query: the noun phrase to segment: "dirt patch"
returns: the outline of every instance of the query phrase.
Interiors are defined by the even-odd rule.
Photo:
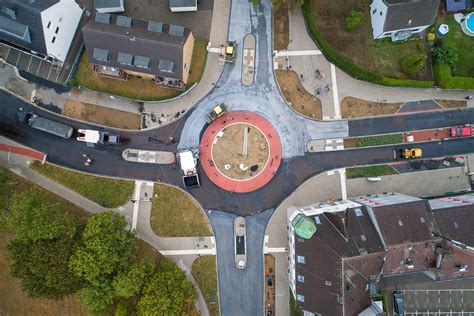
[[[374,102],[356,98],[352,97],[344,97],[341,102],[341,106],[342,118],[349,118],[368,117],[382,115],[386,115],[395,114],[401,107],[402,103],[392,103]]]
[[[117,128],[127,129],[131,129],[135,130],[140,128],[141,122],[141,115],[124,111],[102,107],[96,105],[70,100],[65,100],[64,105],[63,115],[71,117],[85,121]]]
[[[447,109],[460,108],[466,107],[467,104],[466,101],[462,101],[446,100],[434,100],[438,103],[443,107]]]
[[[276,70],[277,80],[284,97],[291,107],[297,112],[307,117],[315,119],[322,119],[322,110],[321,101],[316,97],[305,90],[301,82],[297,73],[291,70]]]
[[[240,123],[229,126],[222,130],[224,132],[222,137],[216,136],[217,142],[212,147],[212,152],[215,165],[222,174],[233,179],[246,180],[254,177],[263,170],[269,156],[269,146],[267,141],[263,134],[256,128],[247,124]],[[245,129],[248,129],[247,155],[243,157],[244,135]],[[250,170],[255,166],[257,167],[254,171]]]
[[[288,0],[284,0],[277,8],[274,7],[273,21],[274,43],[274,50],[283,50],[288,48],[289,42],[289,29],[288,6]]]

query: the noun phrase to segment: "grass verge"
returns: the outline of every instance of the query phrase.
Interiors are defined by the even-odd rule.
[[[99,204],[104,207],[113,208],[121,206],[128,202],[132,195],[134,188],[134,184],[132,181],[112,179],[92,176],[47,164],[42,165],[38,162],[34,162],[31,166],[32,169],[49,178],[65,186],[86,198]]]
[[[366,137],[347,139],[344,140],[344,145],[346,148],[363,147],[377,146],[403,143],[403,134],[399,133],[400,134],[394,134],[382,135],[378,136]]]
[[[205,214],[195,202],[184,192],[179,189],[170,186],[157,184],[155,187],[150,220],[152,229],[158,236],[165,237],[181,237],[204,236],[211,236],[212,232],[209,227]]]
[[[192,267],[192,274],[197,283],[206,302],[209,312],[211,316],[215,316],[220,315],[219,310],[218,287],[217,282],[216,256],[203,256],[198,258],[193,262]],[[213,302],[211,305],[211,300]]]
[[[274,47],[274,50],[280,50],[287,49],[289,42],[289,27],[288,4],[288,0],[283,0],[281,4],[273,8],[274,12],[273,17]]]
[[[446,16],[443,22],[449,26],[449,31],[447,35],[442,39],[443,45],[447,46],[456,47],[458,54],[458,60],[456,64],[456,68],[455,75],[462,77],[474,77],[474,37],[470,37],[465,34],[462,30],[460,24],[456,22],[453,16]]]
[[[358,178],[375,177],[387,175],[393,175],[398,173],[391,166],[387,165],[379,165],[377,166],[355,167],[346,169],[346,175],[348,179]]]
[[[388,115],[395,114],[401,107],[402,103],[393,103],[375,102],[356,98],[352,97],[344,97],[341,102],[341,108],[342,118],[351,118],[368,117],[382,115]]]

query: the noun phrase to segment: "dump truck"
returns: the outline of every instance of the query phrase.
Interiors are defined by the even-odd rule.
[[[458,127],[452,128],[450,130],[450,136],[453,137],[468,137],[472,136],[472,128],[470,125],[466,124],[466,125]]]
[[[198,151],[196,150],[185,150],[177,153],[177,159],[179,163],[182,175],[183,184],[185,188],[194,187],[199,187],[200,185],[197,169]]]
[[[69,139],[72,135],[74,131],[73,128],[67,125],[50,120],[39,116],[31,112],[27,112],[20,108],[16,115],[16,120],[22,123],[27,124],[33,128],[53,135],[61,137],[65,139]]]
[[[226,113],[228,110],[227,104],[226,103],[222,103],[218,105],[217,105],[208,113],[207,114],[207,119],[206,117],[207,123],[210,123],[217,119],[219,117]]]
[[[236,55],[236,53],[237,43],[234,41],[228,41],[226,46],[225,49],[225,62],[229,63],[233,63],[235,59]]]
[[[118,145],[121,143],[121,139],[120,135],[112,134],[106,132],[94,130],[82,129],[78,129],[79,135],[77,138],[78,142],[79,141],[96,144],[97,143],[105,145]]]
[[[422,149],[420,148],[407,148],[405,149],[399,149],[398,152],[398,156],[396,156],[396,152],[395,150],[394,155],[396,158],[405,159],[414,159],[421,158],[422,156]]]

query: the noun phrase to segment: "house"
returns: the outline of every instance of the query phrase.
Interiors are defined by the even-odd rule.
[[[370,14],[373,33],[373,39],[379,39],[389,37],[394,41],[404,40],[415,34],[423,31],[433,24],[440,4],[440,0],[373,0],[370,9]]]
[[[474,2],[471,0],[445,0],[446,8],[447,11],[450,12],[466,10],[472,8],[474,8]]]
[[[170,1],[169,5],[171,12],[192,12],[197,11],[197,0],[168,0]]]
[[[94,7],[97,12],[104,13],[113,13],[124,12],[125,10],[124,4],[124,0],[94,0]]]
[[[106,77],[125,80],[131,75],[147,79],[155,80],[160,85],[177,88],[184,88],[188,81],[194,44],[194,38],[191,30],[181,26],[169,25],[153,21],[136,20],[126,16],[96,13],[94,17],[86,24],[82,30],[89,62],[98,73]]]
[[[425,200],[397,193],[376,194],[331,203],[318,203],[301,208],[290,207],[287,211],[288,225],[288,241],[289,245],[288,270],[291,293],[306,315],[365,315],[381,315],[381,303],[376,299],[380,283],[386,280],[402,282],[438,282],[474,276],[474,272],[469,269],[474,263],[474,238],[472,232],[474,221],[474,194],[433,200]],[[303,214],[316,225],[316,231],[310,238],[294,228],[294,213]]]
[[[73,0],[0,0],[0,41],[62,64],[65,60],[82,16],[83,12],[77,3]]]

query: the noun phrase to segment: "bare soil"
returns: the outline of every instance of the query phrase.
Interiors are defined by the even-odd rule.
[[[277,80],[284,97],[291,107],[300,114],[313,119],[322,119],[322,110],[321,101],[316,97],[305,90],[297,73],[291,70],[276,70]]]
[[[389,103],[377,102],[369,101],[352,97],[344,97],[341,102],[341,106],[342,118],[349,118],[368,117],[382,115],[388,115],[395,114],[401,107],[402,103]]]
[[[250,125],[241,123],[227,126],[223,131],[224,133],[222,137],[216,137],[217,141],[212,148],[213,157],[215,166],[219,169],[221,173],[233,179],[244,180],[252,178],[262,171],[269,157],[269,146],[263,134],[256,128]],[[245,128],[249,128],[248,137],[248,152],[247,156],[243,157],[244,133]],[[255,165],[259,166],[254,173],[249,168]],[[239,164],[243,164],[247,169],[242,171]],[[225,170],[225,164],[230,165],[230,170]]]
[[[434,100],[437,102],[443,107],[447,109],[461,108],[466,107],[467,104],[466,101],[462,101],[446,100]]]
[[[65,100],[63,112],[64,115],[85,121],[117,128],[137,130],[140,129],[141,123],[141,115],[120,110],[112,109],[68,99],[69,100]]]
[[[288,6],[288,1],[284,0],[278,7],[274,8],[273,20],[274,44],[274,50],[283,50],[288,48],[289,42],[289,29]]]

